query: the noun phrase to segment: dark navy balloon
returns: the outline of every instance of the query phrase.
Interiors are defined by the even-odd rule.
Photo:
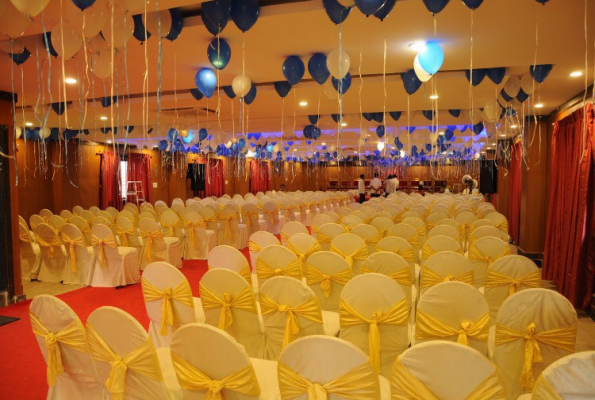
[[[319,116],[317,115],[308,115],[309,122],[312,124],[316,124],[318,122],[319,118]]]
[[[501,84],[505,76],[506,72],[506,68],[505,67],[501,67],[499,68],[491,68],[487,69],[487,75],[489,79],[497,85]]]
[[[544,65],[540,65],[532,66],[530,67],[530,71],[531,75],[535,81],[541,84],[542,83],[546,80],[554,65],[550,64],[542,64]]]
[[[231,16],[231,0],[215,0],[211,1],[205,2],[201,4],[201,17],[206,27],[211,34],[216,35],[222,32]]]
[[[402,112],[398,111],[392,111],[394,112],[389,112],[389,114],[394,121],[397,122],[400,118],[402,114]]]
[[[385,129],[384,125],[381,125],[376,128],[376,133],[378,137],[379,138],[380,138],[384,137],[385,133]]]
[[[72,0],[73,4],[78,7],[82,11],[89,7],[95,3],[95,0]]]
[[[386,0],[355,0],[355,4],[363,14],[367,16],[371,15],[380,10],[381,7],[385,4]]]
[[[323,0],[323,6],[327,14],[333,23],[338,24],[342,23],[349,15],[351,11],[352,7],[347,8],[343,6],[336,0]]]
[[[50,55],[51,55],[57,58],[58,54],[52,44],[51,39],[51,32],[46,32],[46,33],[42,35],[43,43],[44,47],[49,51]]]
[[[172,21],[169,33],[165,38],[171,41],[173,41],[178,38],[182,31],[184,24],[184,19],[181,11],[178,7],[169,9]]]
[[[53,110],[57,115],[61,115],[64,113],[66,106],[64,102],[56,102],[51,104],[51,107]]]
[[[316,82],[321,85],[325,83],[329,77],[330,73],[327,67],[327,55],[320,53],[316,53],[308,60],[308,69],[309,73]]]
[[[256,86],[252,83],[251,89],[249,91],[244,97],[243,99],[246,104],[249,105],[255,100],[257,92]]]
[[[427,120],[432,121],[433,118],[435,114],[436,113],[432,110],[425,110],[421,112]]]
[[[190,89],[190,92],[193,97],[198,101],[199,101],[205,96],[196,88],[192,88],[194,89]]]
[[[483,0],[462,0],[465,5],[469,8],[473,10],[477,9],[481,4],[482,4]]]
[[[258,19],[260,11],[260,6],[258,0],[232,0],[232,10],[231,17],[236,26],[242,31],[245,32],[249,30],[256,22]]]
[[[332,114],[331,117],[332,118],[334,122],[339,123],[341,119],[341,115],[339,114]]]
[[[282,69],[283,74],[289,83],[293,85],[297,85],[303,77],[305,72],[305,66],[302,60],[297,56],[294,55],[287,57],[283,64]]]
[[[484,130],[484,125],[482,122],[478,122],[480,123],[473,125],[473,127],[472,129],[475,134],[478,135]]]
[[[177,130],[173,128],[172,128],[168,130],[168,139],[171,141],[169,142],[174,142],[178,137],[179,134]]]
[[[380,123],[382,123],[384,119],[384,116],[383,112],[377,112],[372,114],[372,119],[377,122]]]
[[[414,94],[421,86],[422,82],[418,78],[414,70],[411,69],[406,72],[401,74],[402,79],[405,90],[410,95]]]
[[[152,34],[148,31],[146,31],[146,37],[145,34],[145,27],[143,21],[142,15],[140,14],[136,14],[138,15],[133,15],[134,27],[133,36],[139,41],[143,42],[150,38]]]
[[[20,65],[22,64],[30,58],[31,54],[27,48],[23,48],[25,49],[20,53],[16,54],[9,53],[9,55],[12,60],[16,65]]]
[[[236,94],[234,92],[232,87],[230,86],[225,86],[222,88],[224,92],[230,99],[234,99],[236,96]]]
[[[285,98],[289,93],[291,89],[292,86],[290,82],[284,81],[276,81],[278,82],[274,82],[274,87],[277,93],[281,98]]]
[[[367,121],[371,121],[373,118],[373,113],[362,113],[363,118],[367,120]]]
[[[460,116],[461,110],[455,109],[450,109],[449,112],[453,117],[458,118]]]
[[[383,6],[381,6],[379,10],[374,13],[374,16],[378,18],[382,21],[387,17],[394,7],[396,3],[396,0],[386,0]]]
[[[207,139],[208,135],[208,131],[204,128],[201,128],[199,131],[199,141],[203,141],[203,140]]]
[[[525,93],[521,88],[519,92],[519,93],[516,98],[517,98],[518,101],[522,103],[526,101],[529,97],[529,95]]]
[[[228,64],[231,58],[231,48],[225,39],[216,38],[212,40],[207,49],[207,55],[211,63],[216,69],[221,70],[225,68]]]
[[[347,92],[351,85],[352,80],[351,76],[352,75],[348,72],[346,76],[343,79],[339,80],[333,77],[332,78],[332,84],[336,91],[340,93],[340,94],[344,94]]]
[[[434,14],[441,12],[446,6],[449,2],[451,0],[423,0],[424,3],[427,9]]]
[[[160,151],[164,151],[166,150],[168,146],[168,142],[165,140],[160,140],[158,143],[158,148]]]
[[[484,69],[475,69],[471,71],[467,70],[465,71],[467,79],[474,86],[478,86],[484,79],[486,75],[486,70]]]

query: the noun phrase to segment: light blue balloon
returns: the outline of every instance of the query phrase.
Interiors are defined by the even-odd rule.
[[[433,75],[438,72],[442,65],[444,60],[444,53],[442,49],[438,43],[434,42],[428,42],[423,49],[419,51],[418,55],[418,59],[421,66],[428,74]]]
[[[210,98],[213,94],[217,84],[217,78],[214,72],[210,69],[206,68],[203,68],[197,72],[195,76],[195,83],[197,88],[205,97]]]
[[[191,132],[190,131],[186,137],[181,137],[182,141],[186,144],[190,144],[192,142],[193,138],[193,133]]]

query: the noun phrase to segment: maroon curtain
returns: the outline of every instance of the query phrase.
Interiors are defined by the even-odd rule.
[[[521,194],[522,192],[522,174],[523,150],[522,143],[518,142],[511,147],[510,178],[510,187],[508,213],[509,231],[510,236],[517,245],[519,243],[520,225]]]
[[[555,124],[552,141],[550,185],[550,195],[546,236],[544,268],[544,278],[553,280],[559,291],[569,299],[575,307],[585,309],[590,305],[595,273],[595,262],[589,256],[589,246],[594,245],[593,232],[595,225],[594,217],[595,181],[595,170],[593,157],[595,152],[595,129],[593,125],[595,119],[593,106],[589,104],[586,108],[577,111]],[[583,144],[583,128],[586,115],[586,142]],[[584,156],[580,164],[579,161],[584,148]]]
[[[207,197],[212,196],[220,197],[225,193],[224,186],[224,164],[223,160],[217,159],[209,159],[206,166],[207,171],[206,172],[207,176],[205,182],[205,193]]]
[[[266,192],[269,188],[269,172],[268,163],[265,161],[260,162],[257,160],[252,160],[250,166],[251,170],[250,179],[250,189],[251,193],[255,194],[259,192]]]
[[[139,153],[129,153],[127,160],[127,181],[140,181],[142,184],[142,188],[143,192],[142,196],[139,192],[139,198],[142,198],[143,194],[146,202],[150,202],[151,184],[151,160],[150,155]],[[134,202],[135,200],[133,196],[127,196],[127,202],[130,201]],[[140,191],[140,185],[136,189]]]
[[[101,155],[100,172],[100,208],[105,209],[110,206],[114,207],[119,210],[122,209],[122,202],[120,174],[120,159],[119,155],[113,152],[105,152]]]

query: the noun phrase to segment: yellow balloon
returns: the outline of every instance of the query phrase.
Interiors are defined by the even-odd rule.
[[[46,59],[48,57],[48,53],[43,43],[42,36],[28,36],[23,38],[24,45],[29,51],[33,57],[38,57],[39,61]]]
[[[135,12],[140,12],[140,11],[144,12],[144,1],[142,0],[124,0],[124,8],[129,11],[134,13]],[[150,2],[147,0],[147,4]]]
[[[248,93],[251,88],[251,82],[250,78],[244,75],[239,75],[233,78],[232,84],[232,88],[234,93],[239,97],[244,97]]]
[[[40,128],[39,133],[40,138],[46,139],[50,137],[51,133],[51,129],[47,127],[45,128]]]
[[[167,9],[158,13],[153,13],[147,14],[146,21],[146,27],[147,31],[156,36],[160,33],[160,36],[163,38],[167,36],[171,30],[172,22],[171,14]]]
[[[50,0],[10,0],[17,10],[19,10],[23,14],[27,16],[34,17],[41,13],[45,9],[48,4]]]
[[[15,54],[19,54],[23,52],[25,47],[25,43],[23,39],[24,38],[19,38],[15,39],[11,39],[3,41],[0,41],[0,50],[1,50],[5,52]]]
[[[98,35],[108,18],[108,8],[105,0],[96,0],[94,4],[82,11],[71,1],[66,1],[65,6],[66,15],[68,20],[75,28],[78,34],[82,35],[86,38],[90,38]]]
[[[86,43],[87,50],[91,52],[92,53],[96,53],[105,50],[107,50],[109,47],[108,43],[106,42],[102,36],[98,34],[92,38],[86,39],[87,45]]]
[[[106,41],[111,48],[112,44],[114,48],[121,48],[132,38],[134,30],[134,22],[131,15],[124,10],[119,8],[115,8],[112,16],[108,16],[101,32],[105,38]],[[112,33],[112,18],[113,20],[113,36]]]
[[[51,41],[53,46],[57,53],[65,59],[69,59],[75,56],[82,47],[82,39],[70,22],[63,22],[65,23],[55,25],[51,31]]]
[[[94,54],[91,58],[91,70],[95,76],[101,79],[105,79],[111,76],[112,72],[112,59],[111,61],[112,54],[110,50],[104,50]]]
[[[17,38],[23,36],[31,21],[29,18],[16,9],[14,5],[8,0],[0,0],[1,5],[0,8],[5,8],[0,14],[0,30],[11,38]]]

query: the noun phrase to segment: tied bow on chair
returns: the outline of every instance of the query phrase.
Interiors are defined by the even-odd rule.
[[[116,231],[119,236],[120,236],[123,248],[124,247],[129,247],[129,244],[128,235],[136,235],[136,229],[132,226],[131,226],[127,229],[124,228],[119,225],[116,225]]]
[[[178,218],[173,224],[169,224],[163,220],[162,219],[161,224],[163,228],[168,230],[167,236],[170,237],[177,237],[175,229],[179,228],[180,226],[180,221]]]
[[[275,216],[278,212],[278,210],[279,209],[275,208],[271,210],[263,210],[263,213],[267,215],[269,217],[271,225],[275,223]]]
[[[257,313],[255,299],[251,287],[247,286],[240,291],[235,298],[229,293],[224,293],[222,298],[219,297],[205,286],[200,284],[200,290],[203,308],[204,310],[208,310],[217,308],[221,308],[220,316],[218,325],[219,329],[226,330],[234,323],[232,308],[238,308],[253,313]]]
[[[51,240],[52,241],[47,242],[42,238],[38,235],[36,233],[36,240],[37,242],[40,246],[48,248],[50,258],[53,258],[55,252],[54,248],[60,246],[59,237],[57,234],[54,234]]]
[[[505,256],[510,254],[510,248],[507,244],[501,253],[493,257],[490,255],[482,253],[475,245],[476,244],[471,244],[468,253],[468,259],[473,262],[482,261],[487,263],[487,268],[489,269],[493,262]]]
[[[278,268],[274,268],[269,265],[261,259],[257,258],[256,265],[256,269],[257,275],[259,279],[267,279],[272,277],[281,276],[285,276],[294,278],[301,279],[301,265],[300,260],[296,258],[296,259],[289,264]]]
[[[232,220],[236,220],[238,219],[237,215],[233,214],[226,214],[220,213],[218,216],[219,219],[225,221],[225,238],[229,238],[231,231],[230,221]]]
[[[72,273],[77,271],[76,254],[76,244],[86,248],[84,241],[82,236],[75,239],[70,238],[67,234],[61,233],[61,238],[62,242],[69,245],[69,262]]]
[[[539,288],[541,285],[541,271],[537,271],[528,274],[520,278],[516,279],[492,270],[488,270],[486,278],[485,288],[491,288],[501,286],[508,286],[508,294],[509,296],[517,292],[522,284],[523,285],[532,288]]]
[[[194,302],[190,286],[185,279],[173,289],[169,287],[162,290],[156,287],[143,277],[141,283],[145,302],[149,302],[162,300],[161,311],[161,319],[160,336],[166,336],[168,332],[168,327],[172,327],[179,323],[175,310],[173,302],[175,301],[194,309]]]
[[[332,290],[332,282],[335,282],[341,285],[345,285],[351,278],[352,274],[350,269],[346,269],[337,273],[333,275],[322,272],[312,265],[307,262],[306,269],[306,279],[308,285],[313,285],[319,283],[322,290],[323,290],[325,298],[329,298]]]
[[[346,260],[351,270],[353,270],[353,264],[355,260],[365,260],[368,255],[367,247],[365,244],[359,249],[355,253],[349,254],[345,253],[340,249],[331,243],[330,251],[340,255]]]
[[[106,246],[112,248],[117,249],[117,244],[113,235],[109,235],[103,238],[100,238],[92,234],[91,237],[91,242],[93,247],[97,247],[97,253],[99,260],[100,266],[104,269],[106,267],[105,263],[106,259],[105,248]]]
[[[152,246],[155,240],[163,240],[163,235],[160,230],[156,230],[151,232],[147,231],[142,231],[141,236],[145,245],[145,259],[147,263],[152,263]]]
[[[195,232],[195,228],[201,228],[206,229],[206,223],[201,219],[194,221],[184,221],[184,225],[183,225],[186,233],[190,232],[189,233],[190,239],[190,243],[195,246],[195,241],[196,237]]]

